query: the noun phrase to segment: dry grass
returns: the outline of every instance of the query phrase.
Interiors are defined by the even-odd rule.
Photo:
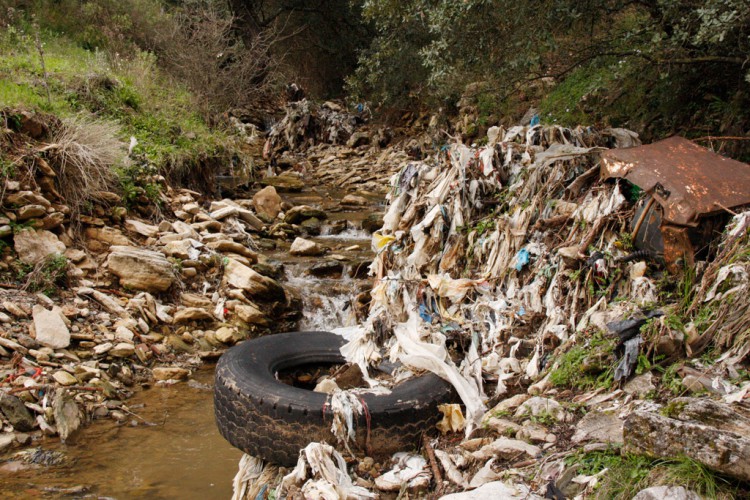
[[[100,193],[114,190],[117,185],[117,178],[114,167],[122,162],[125,155],[125,146],[117,138],[120,132],[119,128],[115,123],[79,116],[63,119],[61,125],[53,135],[52,142],[39,152],[46,152],[50,164],[57,176],[56,181],[59,192],[64,202],[71,208],[71,220],[75,220],[84,208],[94,201],[101,202]]]
[[[245,40],[240,39],[233,30],[233,18],[212,8],[199,8],[177,17],[172,30],[165,33],[163,65],[200,97],[198,104],[204,117],[222,113],[234,108],[251,108],[264,105],[276,95],[276,84],[279,79],[279,55],[271,57],[271,48],[278,42],[279,34],[275,29],[269,29]]]

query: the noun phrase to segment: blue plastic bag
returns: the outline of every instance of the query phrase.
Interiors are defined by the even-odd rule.
[[[530,259],[530,254],[527,249],[523,248],[517,253],[516,258],[516,263],[515,268],[517,271],[521,271],[523,267],[529,263]]]

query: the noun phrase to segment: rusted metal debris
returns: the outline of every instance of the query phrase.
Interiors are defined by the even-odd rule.
[[[750,165],[718,155],[684,138],[673,137],[648,145],[625,149],[613,149],[602,153],[601,179],[623,178],[644,190],[648,196],[637,211],[632,225],[634,240],[637,246],[663,255],[670,272],[678,271],[681,263],[692,265],[696,250],[707,246],[717,231],[721,231],[724,220],[718,215],[723,215],[733,208],[750,204]]]

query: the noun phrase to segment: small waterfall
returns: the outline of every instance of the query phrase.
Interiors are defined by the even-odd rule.
[[[305,274],[305,269],[300,266],[288,266],[287,271],[287,284],[299,291],[303,299],[303,317],[298,328],[302,331],[329,330],[340,327],[357,324],[351,302],[356,294],[356,282],[344,274],[341,279],[317,278]]]

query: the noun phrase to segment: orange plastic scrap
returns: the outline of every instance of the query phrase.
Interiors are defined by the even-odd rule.
[[[721,156],[684,138],[676,136],[648,145],[624,149],[612,149],[602,153],[601,178],[623,178],[652,195],[663,209],[664,222],[684,226],[697,226],[701,217],[750,203],[750,165]]]

